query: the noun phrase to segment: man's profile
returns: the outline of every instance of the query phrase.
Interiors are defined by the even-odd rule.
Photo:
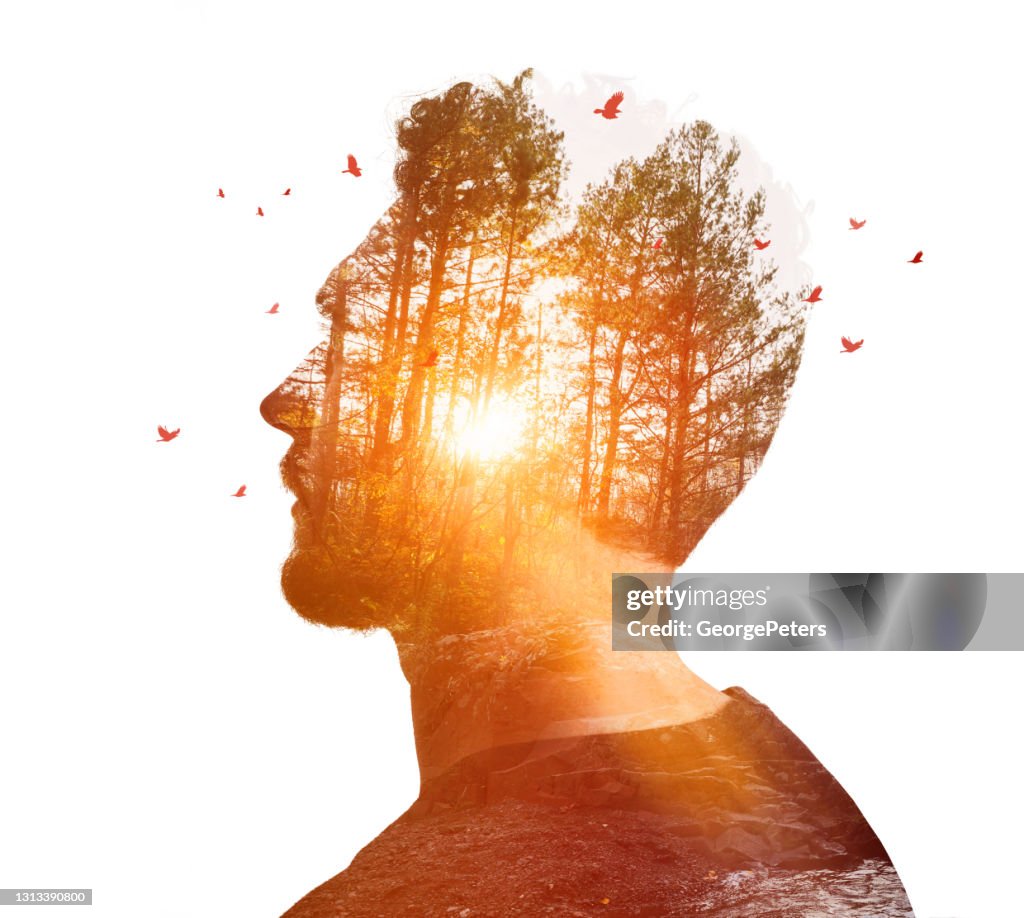
[[[738,147],[701,120],[672,131],[644,160],[624,159],[577,201],[566,202],[564,137],[531,98],[528,71],[509,83],[461,84],[414,103],[397,124],[396,200],[359,246],[331,272],[316,298],[328,330],[324,341],[261,405],[265,420],[293,437],[281,471],[295,497],[295,544],[281,577],[286,598],[307,619],[327,626],[391,631],[410,687],[421,779],[420,798],[341,873],[298,902],[288,915],[796,915],[844,902],[847,914],[906,915],[910,906],[883,847],[844,790],[770,711],[738,688],[721,693],[692,674],[675,654],[612,652],[609,613],[612,571],[668,570],[678,566],[754,473],[770,443],[799,363],[804,325],[800,291],[782,289],[768,253],[764,192],[739,187]]]

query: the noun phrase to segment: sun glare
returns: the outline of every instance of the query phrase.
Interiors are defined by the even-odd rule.
[[[527,426],[527,414],[520,405],[497,397],[482,416],[473,421],[469,405],[463,405],[455,438],[455,449],[458,456],[470,455],[485,461],[504,457],[512,453],[518,445]]]

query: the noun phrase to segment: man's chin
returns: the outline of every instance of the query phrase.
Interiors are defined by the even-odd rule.
[[[321,625],[365,631],[388,626],[384,615],[370,598],[367,584],[353,572],[344,559],[334,559],[322,548],[296,547],[284,563],[281,582],[284,595],[289,604],[306,620]]]

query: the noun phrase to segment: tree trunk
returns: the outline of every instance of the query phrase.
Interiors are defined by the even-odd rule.
[[[448,247],[446,238],[440,238],[431,261],[430,279],[426,303],[421,316],[417,338],[413,353],[413,363],[409,382],[403,403],[401,423],[402,429],[400,444],[407,452],[415,450],[420,431],[420,425],[422,416],[424,384],[427,370],[426,364],[434,343],[434,333],[436,317],[446,276]]]
[[[619,333],[613,360],[612,375],[609,385],[609,425],[599,490],[597,514],[600,521],[605,522],[609,519],[610,491],[617,459],[617,451],[623,403],[623,399],[620,384],[624,362],[625,347],[629,337],[629,329],[623,329]]]
[[[582,459],[581,480],[577,503],[577,516],[581,518],[589,515],[591,496],[591,451],[593,438],[596,391],[596,376],[595,355],[597,335],[597,324],[595,320],[589,337],[587,379],[587,404]]]
[[[666,543],[671,558],[674,562],[683,549],[682,524],[685,472],[685,459],[692,393],[692,363],[695,355],[691,346],[692,334],[692,319],[689,332],[681,343],[675,388],[676,392],[674,434],[669,481],[669,493]]]
[[[483,408],[485,414],[490,404],[497,373],[497,367],[508,302],[508,292],[515,247],[515,236],[517,225],[517,214],[514,213],[512,217],[502,285],[494,340],[491,348],[487,366]]]
[[[702,482],[702,489],[704,493],[708,492],[710,485],[711,447],[711,435],[713,418],[712,405],[712,375],[710,365],[707,369],[707,377],[705,383],[705,413]]]
[[[332,312],[331,327],[324,362],[324,387],[320,413],[320,421],[313,433],[313,452],[316,470],[312,506],[314,519],[318,527],[322,529],[327,511],[331,508],[338,467],[338,445],[341,387],[344,374],[344,347],[347,322],[346,282],[341,275],[345,268],[340,268]]]
[[[454,362],[444,429],[445,441],[452,442],[454,434],[454,415],[461,389],[462,367],[465,356],[465,340],[469,314],[469,302],[476,251],[476,232],[474,232],[470,245],[470,252],[466,272],[460,309]]]
[[[382,337],[380,363],[375,382],[378,392],[370,467],[377,471],[384,471],[389,451],[390,430],[403,359],[403,347],[412,282],[412,265],[415,246],[416,226],[416,203],[414,199],[408,203],[399,233],[391,282],[389,286],[389,300]],[[397,310],[401,302],[401,317]]]
[[[666,380],[667,388],[665,395],[665,426],[658,475],[656,497],[651,518],[648,522],[649,534],[648,547],[654,549],[661,543],[661,521],[664,510],[665,500],[668,483],[667,477],[672,449],[673,422],[675,414],[672,395],[673,391],[673,382],[671,376],[672,368],[670,355],[669,362],[669,372]]]

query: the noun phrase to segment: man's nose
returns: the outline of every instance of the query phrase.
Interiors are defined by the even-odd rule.
[[[320,364],[316,357],[318,349],[314,349],[278,386],[263,399],[260,405],[260,413],[267,424],[293,437],[315,426],[319,398],[323,391]]]
[[[283,409],[285,401],[283,393],[286,383],[282,384],[270,393],[262,400],[259,410],[266,423],[275,428],[293,437],[296,431],[293,425],[284,420],[288,413]]]

